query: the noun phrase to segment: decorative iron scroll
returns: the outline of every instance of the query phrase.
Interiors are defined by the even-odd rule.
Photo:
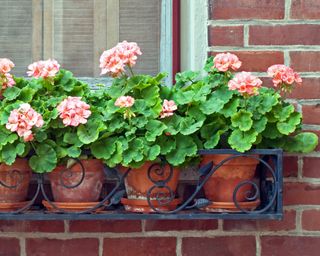
[[[198,169],[199,178],[191,194],[173,209],[167,210],[163,210],[163,206],[169,206],[176,198],[176,194],[168,184],[171,182],[174,175],[174,168],[163,159],[158,163],[155,163],[150,166],[147,173],[149,179],[153,185],[147,190],[147,199],[149,207],[153,210],[153,213],[147,214],[137,214],[125,212],[120,203],[125,194],[124,186],[126,177],[132,171],[129,167],[125,172],[105,166],[104,173],[107,179],[115,180],[115,185],[110,192],[93,207],[81,211],[71,212],[60,208],[51,200],[45,187],[45,180],[46,174],[36,174],[36,190],[32,198],[20,209],[10,212],[0,212],[0,220],[3,215],[7,219],[13,218],[17,215],[30,214],[30,212],[40,213],[44,216],[48,216],[52,219],[56,217],[62,219],[65,214],[70,219],[77,215],[77,219],[88,218],[88,214],[94,216],[101,216],[124,219],[136,218],[158,218],[155,216],[163,216],[160,218],[179,218],[172,215],[182,215],[187,218],[197,218],[198,215],[204,218],[216,218],[230,216],[241,216],[238,214],[244,214],[249,217],[258,218],[257,216],[265,214],[269,218],[280,218],[282,215],[282,150],[254,150],[248,153],[239,153],[232,150],[203,150],[198,153],[202,155],[215,154],[234,154],[218,163],[210,162]],[[207,213],[202,210],[213,203],[201,195],[205,184],[209,179],[221,166],[229,161],[241,157],[245,157],[258,160],[259,164],[257,169],[259,181],[245,180],[236,185],[233,194],[233,202],[238,211],[234,213]],[[60,185],[68,189],[72,189],[79,186],[83,183],[86,172],[84,167],[79,159],[74,159],[81,167],[79,179],[74,183],[74,172],[71,168],[67,168],[60,173]],[[245,199],[248,201],[260,200],[260,204],[257,208],[250,210],[243,208],[240,202],[237,201],[237,194],[247,186],[251,189],[245,192]],[[10,172],[11,177],[16,181],[13,185],[0,180],[0,185],[8,189],[15,189],[22,181],[24,175],[17,170]],[[42,197],[54,210],[54,212],[48,212],[41,207],[35,205],[36,199]],[[100,213],[94,214],[98,208],[103,210]],[[73,178],[73,184],[67,181]],[[271,217],[273,213],[278,217]],[[47,217],[41,217],[42,220]]]

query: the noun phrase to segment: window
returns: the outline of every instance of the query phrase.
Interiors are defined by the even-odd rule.
[[[1,24],[0,31],[0,56],[12,59],[17,64],[13,74],[20,75],[25,75],[27,65],[40,59],[55,58],[64,68],[72,70],[77,77],[99,77],[99,57],[102,51],[112,47],[121,40],[135,41],[142,47],[143,54],[134,70],[152,75],[162,70],[167,70],[172,60],[168,61],[168,54],[172,53],[169,48],[171,47],[171,31],[168,23],[171,19],[170,12],[173,0],[48,0],[0,0],[0,20]]]

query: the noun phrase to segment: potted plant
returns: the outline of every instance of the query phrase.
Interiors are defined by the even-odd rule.
[[[9,165],[15,162],[17,156],[27,156],[29,165],[34,172],[41,173],[48,173],[56,206],[65,209],[76,210],[88,208],[97,204],[104,180],[103,164],[100,160],[94,159],[86,153],[86,148],[98,138],[100,130],[103,130],[104,125],[100,120],[100,116],[96,109],[86,103],[86,97],[90,97],[90,90],[88,85],[74,78],[71,72],[61,69],[59,64],[54,60],[39,61],[29,65],[28,75],[34,77],[30,80],[16,79],[16,85],[5,90],[3,94],[1,117],[1,129],[14,138],[2,146],[2,161]],[[45,201],[49,208],[54,207]]]
[[[122,200],[128,210],[152,212],[148,204],[147,198],[160,207],[158,200],[166,200],[174,195],[178,183],[179,173],[179,168],[172,168],[164,160],[168,151],[163,146],[164,141],[162,139],[167,129],[164,119],[173,115],[176,108],[174,102],[161,98],[161,84],[165,74],[161,73],[156,76],[142,75],[134,75],[132,68],[141,52],[137,44],[124,41],[113,48],[103,53],[100,60],[101,73],[115,77],[110,87],[103,88],[97,93],[95,102],[103,114],[103,120],[107,123],[108,132],[91,145],[90,150],[95,157],[103,160],[110,167],[117,167],[124,173],[130,169],[125,179],[127,198]],[[158,187],[150,190],[156,183],[162,180],[166,180],[170,175],[170,182],[161,188]],[[173,200],[168,207],[175,207],[180,200]],[[187,154],[182,153],[184,159]],[[179,163],[183,162],[180,158]]]
[[[176,85],[170,89],[171,96],[177,104],[179,114],[187,116],[189,121],[187,126],[191,136],[198,136],[198,144],[202,149],[223,148],[232,148],[239,152],[245,152],[253,148],[281,148],[289,152],[311,152],[316,146],[319,140],[315,134],[308,132],[301,132],[301,113],[297,112],[292,104],[286,102],[285,98],[281,96],[281,92],[287,93],[292,90],[294,83],[301,83],[301,77],[290,68],[283,65],[275,65],[269,68],[268,72],[273,78],[274,88],[262,87],[262,81],[248,72],[242,72],[235,75],[231,72],[236,70],[242,65],[237,56],[229,53],[223,53],[208,59],[205,69],[208,73],[204,78],[198,78],[199,72],[188,71],[176,75]],[[237,185],[245,180],[251,180],[254,176],[259,156],[239,157],[226,161],[212,176],[205,184],[204,189],[207,198],[215,203],[211,208],[226,206],[235,208],[233,197],[233,193]],[[201,166],[212,163],[216,165],[230,156],[226,155],[204,155],[201,162]],[[247,185],[238,190],[236,197],[237,202],[245,202],[252,185]]]
[[[23,207],[27,204],[26,199],[29,185],[32,173],[27,161],[24,157],[29,152],[27,145],[28,141],[32,136],[32,132],[33,128],[41,127],[43,123],[41,116],[29,108],[28,113],[33,113],[33,123],[28,123],[29,119],[25,118],[26,127],[23,129],[7,123],[8,116],[6,116],[4,110],[9,108],[13,109],[16,107],[7,103],[7,98],[9,99],[13,97],[14,91],[25,85],[25,81],[22,79],[15,78],[9,73],[14,66],[14,63],[10,60],[3,57],[0,61],[0,110],[1,116],[0,123],[0,211],[12,211]],[[26,105],[20,108],[21,111],[25,113],[28,106]],[[10,119],[14,119],[19,112],[17,109]]]

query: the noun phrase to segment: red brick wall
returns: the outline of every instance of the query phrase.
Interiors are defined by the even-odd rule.
[[[285,189],[284,193],[285,217],[283,221],[215,221],[86,221],[17,222],[11,221],[0,221],[0,256],[46,256],[70,255],[89,256],[124,255],[134,256],[138,255],[167,256],[175,255],[194,256],[221,255],[268,256],[320,255],[320,155],[318,151],[307,155],[290,155],[285,158]],[[299,110],[303,112],[305,119],[305,130],[316,130],[320,135],[320,0],[211,0],[210,4],[209,39],[210,52],[230,51],[238,54],[244,64],[242,69],[254,72],[260,76],[265,77],[268,66],[275,63],[284,63],[301,72],[304,79],[303,85],[292,93],[292,101],[296,103]],[[271,83],[266,77],[265,83]]]

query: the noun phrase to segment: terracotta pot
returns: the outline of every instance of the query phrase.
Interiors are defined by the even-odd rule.
[[[81,166],[78,162],[69,169],[66,169],[66,166],[59,166],[52,171],[49,175],[54,201],[59,202],[98,202],[101,192],[105,176],[104,177],[103,165],[102,161],[95,159],[91,159],[87,160],[80,160],[85,170],[85,175],[83,181],[79,184],[83,175]],[[75,185],[80,184],[77,186]]]
[[[150,188],[155,185],[148,177],[148,169],[155,163],[151,162],[146,162],[144,165],[137,169],[131,170],[128,175],[125,179],[125,185],[128,199],[140,199],[147,200],[147,193]],[[165,184],[174,192],[176,191],[180,174],[180,170],[176,168],[173,168],[173,172],[169,182]],[[169,165],[166,165],[162,172],[157,173],[154,171],[151,172],[151,178],[156,181],[165,180],[169,178],[170,173],[170,169]],[[161,195],[161,199],[165,199],[170,197],[170,192],[165,188],[157,188],[152,191],[150,199],[155,201],[157,194]],[[122,172],[128,168],[121,167],[120,169]],[[154,170],[156,169],[156,165],[154,165]]]
[[[4,163],[0,164],[0,181],[8,186],[10,186],[13,188],[6,188],[0,184],[0,203],[7,203],[22,202],[26,200],[27,195],[31,177],[32,173],[31,168],[30,168],[26,159],[21,159],[17,158],[15,163],[9,166]]]
[[[204,191],[207,198],[208,199],[214,202],[233,202],[233,193],[237,185],[241,182],[246,180],[250,180],[254,179],[256,167],[259,161],[255,159],[246,157],[239,157],[226,162],[222,165],[209,179],[204,186]],[[203,155],[201,165],[204,165],[212,161],[216,165],[225,159],[233,155],[223,154],[225,155]],[[242,202],[247,201],[246,198],[252,189],[252,185],[248,184],[243,186],[238,190],[236,198],[238,202]]]

